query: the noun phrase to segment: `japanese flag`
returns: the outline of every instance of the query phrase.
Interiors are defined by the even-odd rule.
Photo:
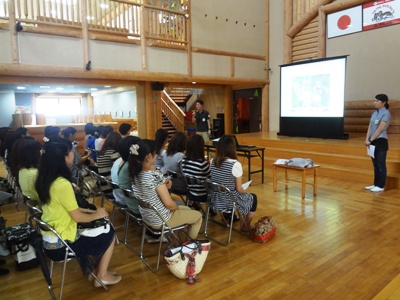
[[[362,6],[358,6],[356,7],[340,11],[336,13],[329,14],[327,17],[327,21],[328,29],[327,37],[331,38],[339,36],[362,31]]]

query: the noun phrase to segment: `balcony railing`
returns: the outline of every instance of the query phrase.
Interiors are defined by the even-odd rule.
[[[82,22],[85,21],[89,32],[98,32],[126,37],[126,39],[134,39],[139,40],[144,37],[152,42],[156,41],[164,44],[181,45],[183,46],[187,44],[187,14],[180,5],[177,11],[169,8],[143,4],[130,1],[92,0],[0,0],[0,21],[16,20],[17,22],[21,22],[23,26],[31,26],[33,32],[36,27],[55,26],[63,26],[67,30],[70,28],[75,30],[84,28]],[[39,32],[43,33],[43,29]]]

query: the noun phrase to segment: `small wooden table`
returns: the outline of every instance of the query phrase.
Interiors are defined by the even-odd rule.
[[[302,185],[302,199],[306,198],[305,197],[306,184],[309,184],[313,186],[313,195],[316,196],[317,194],[317,169],[321,166],[319,165],[314,165],[313,167],[307,168],[302,168],[290,166],[288,166],[284,164],[275,164],[274,162],[273,167],[273,191],[276,192],[277,190],[277,169],[284,169],[285,171],[285,188],[287,191],[288,187],[288,182],[291,181],[296,182],[300,182]],[[289,180],[288,175],[288,171],[291,170],[303,173],[302,174],[302,180],[300,181],[293,180]],[[307,183],[306,180],[306,174],[308,173],[313,173],[313,183]]]

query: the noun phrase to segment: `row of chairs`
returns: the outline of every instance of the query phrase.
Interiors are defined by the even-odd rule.
[[[177,240],[179,238],[175,233],[176,231],[183,230],[189,225],[185,224],[181,226],[173,227],[168,226],[162,216],[155,207],[144,201],[135,197],[133,191],[130,189],[126,189],[113,182],[106,177],[101,175],[87,168],[85,170],[96,183],[96,185],[89,193],[92,197],[101,196],[101,206],[104,206],[105,200],[109,201],[112,205],[111,221],[114,223],[115,217],[115,213],[118,211],[125,214],[124,229],[123,239],[118,239],[123,242],[127,247],[129,249],[143,261],[150,270],[155,274],[158,270],[160,265],[162,245],[165,235],[170,232]],[[149,208],[157,212],[160,217],[163,221],[162,225],[160,229],[155,229],[145,223],[141,217],[132,213],[126,205],[120,203],[114,198],[113,194],[106,195],[101,187],[107,185],[113,190],[121,189],[125,197],[136,199],[141,207]],[[159,241],[157,260],[156,265],[152,266],[149,261],[145,256],[144,251],[146,232],[149,232],[156,236],[160,236]],[[139,251],[128,243],[128,235],[129,225],[131,220],[136,224],[142,228],[140,247]]]
[[[167,225],[165,219],[160,229],[155,229],[148,225],[139,217],[131,212],[126,205],[118,203],[115,198],[105,194],[101,189],[101,185],[105,183],[109,185],[112,189],[121,189],[125,197],[135,198],[132,190],[123,188],[105,177],[98,174],[90,169],[85,169],[93,180],[94,178],[96,184],[91,186],[89,191],[94,201],[97,196],[101,196],[101,206],[104,206],[105,199],[110,201],[113,207],[111,221],[114,222],[115,212],[119,211],[125,214],[123,243],[136,255],[140,258],[153,273],[157,273],[159,269],[161,257],[161,252],[163,239],[166,234],[172,234],[174,238],[180,240],[176,232],[186,229],[187,224],[175,227],[171,227]],[[206,208],[204,218],[204,235],[208,238],[222,245],[226,246],[229,244],[233,227],[233,217],[237,209],[236,202],[231,192],[223,185],[214,183],[209,180],[202,181],[194,177],[186,176],[185,181],[190,184],[203,184],[206,188],[208,192],[208,198],[205,204]],[[232,218],[228,222],[224,217],[222,225],[229,227],[228,237],[225,243],[218,240],[207,233],[208,220],[210,219],[211,202],[212,193],[221,192],[227,193],[231,196],[233,203],[233,207],[229,212]],[[60,262],[64,264],[62,274],[60,296],[60,300],[62,297],[65,275],[67,262],[73,259],[79,259],[74,252],[55,230],[55,229],[41,219],[42,212],[38,205],[37,201],[28,198],[26,202],[27,208],[32,224],[43,231],[50,231],[58,237],[63,243],[66,251],[64,259]],[[157,261],[154,267],[144,253],[145,237],[147,231],[160,236],[158,248]],[[128,228],[131,220],[142,228],[140,247],[140,251],[128,243]],[[41,263],[43,273],[48,284],[48,288],[53,300],[55,299],[52,289],[52,278],[54,261],[50,260],[50,271],[46,272],[47,266],[43,258],[44,263]],[[157,209],[141,199],[137,199],[141,207],[151,208],[158,213]],[[107,291],[107,287],[93,274],[92,275]],[[42,257],[44,256],[44,251],[40,246]],[[158,215],[163,218],[161,214]]]

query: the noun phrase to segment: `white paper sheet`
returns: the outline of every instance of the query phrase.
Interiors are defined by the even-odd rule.
[[[282,164],[282,165],[289,161],[288,159],[277,159],[275,162],[275,164]]]
[[[371,146],[367,147],[367,154],[373,158],[374,158],[375,148],[375,146],[373,145],[369,145]]]
[[[242,185],[243,189],[246,190],[250,185],[252,181],[253,180],[251,180],[243,184]]]

